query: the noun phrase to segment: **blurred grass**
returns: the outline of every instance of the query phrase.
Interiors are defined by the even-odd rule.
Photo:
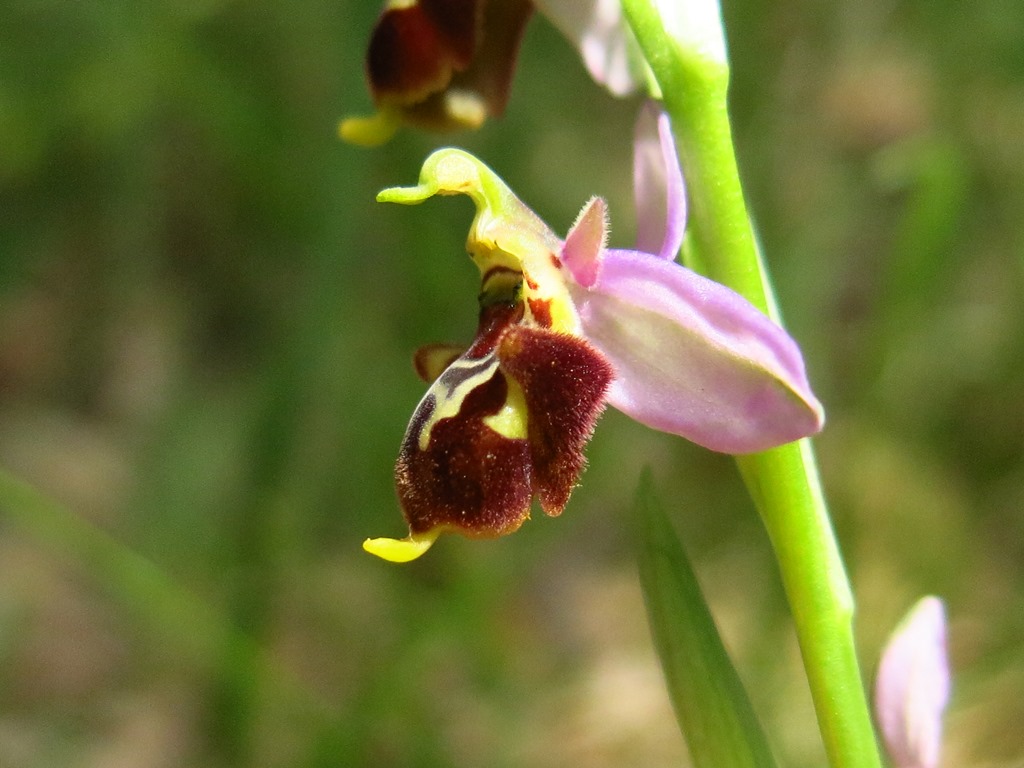
[[[333,127],[342,114],[368,109],[360,62],[376,3],[71,3],[13,0],[0,27],[0,462],[194,600],[229,629],[220,642],[186,653],[205,626],[202,610],[154,631],[143,615],[178,616],[160,595],[127,595],[64,535],[40,535],[0,510],[0,758],[2,766],[542,766],[679,765],[686,759],[650,646],[623,517],[645,463],[674,511],[720,625],[784,764],[821,764],[812,715],[767,543],[729,462],[607,414],[589,451],[591,466],[566,515],[490,544],[444,541],[422,562],[394,569],[361,554],[362,537],[402,533],[389,473],[406,420],[423,390],[407,361],[426,341],[467,339],[474,326],[476,279],[462,252],[470,208],[453,199],[401,210],[372,202],[380,187],[411,183],[435,139],[405,132],[387,149],[370,153],[338,144]],[[802,345],[831,422],[817,443],[838,529],[859,599],[859,630],[868,671],[887,632],[920,592],[948,597],[956,678],[947,765],[1020,765],[1024,670],[1024,301],[1024,7],[1012,0],[982,0],[967,13],[956,3],[745,1],[725,5],[734,69],[734,117],[742,169],[787,321]],[[559,36],[538,19],[530,25],[507,117],[456,141],[489,162],[556,230],[565,230],[590,194],[609,197],[615,244],[632,241],[629,141],[635,102],[615,102],[591,83]],[[316,717],[282,692],[293,684],[315,703]]]

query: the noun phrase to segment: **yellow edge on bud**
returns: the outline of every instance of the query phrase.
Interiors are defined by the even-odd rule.
[[[401,563],[409,562],[416,559],[425,553],[437,539],[440,533],[440,529],[434,529],[422,534],[411,533],[404,539],[379,538],[367,539],[363,542],[363,549],[367,552],[390,562]]]

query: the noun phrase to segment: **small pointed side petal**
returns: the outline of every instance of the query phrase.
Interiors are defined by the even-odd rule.
[[[415,352],[413,362],[415,371],[422,380],[428,383],[432,383],[458,358],[466,352],[466,346],[438,343],[424,345]]]
[[[686,215],[685,190],[668,115],[649,101],[640,111],[636,124],[634,142],[634,187],[637,221],[637,250],[654,254],[664,259],[674,260],[679,252],[684,234]]]
[[[713,450],[735,454],[758,452],[818,432],[824,422],[823,410],[809,387],[800,350],[786,332],[733,291],[675,263],[637,252],[610,250],[605,254],[600,281],[590,290],[572,288],[586,337],[609,359],[617,373],[607,398],[612,405],[652,428],[682,436]]]
[[[619,0],[534,0],[537,9],[550,20],[579,51],[586,67],[593,79],[617,96],[625,96],[635,91],[639,85],[642,59],[636,42],[625,18]]]
[[[603,198],[593,197],[584,207],[567,235],[562,251],[561,261],[569,270],[574,280],[583,287],[591,287],[599,278],[601,254],[606,244],[608,228],[607,215],[607,207]]]
[[[893,634],[883,652],[875,689],[875,710],[883,740],[896,768],[938,768],[940,756],[942,716],[949,697],[950,679],[946,647],[946,624],[943,604],[937,597],[925,597],[917,603]]]

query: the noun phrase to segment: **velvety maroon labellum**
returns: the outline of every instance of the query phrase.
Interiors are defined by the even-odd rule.
[[[529,416],[528,435],[533,473],[533,487],[544,511],[550,515],[560,515],[585,465],[583,449],[591,437],[598,418],[603,410],[606,393],[614,375],[612,367],[599,352],[584,340],[567,334],[526,326],[516,326],[508,330],[502,338],[498,352],[503,369],[518,382],[523,391]]]
[[[431,428],[427,447],[424,451],[419,444],[423,430],[429,426],[437,403],[429,394],[414,416],[402,444],[396,468],[396,485],[400,502],[412,533],[425,533],[436,528],[453,529],[472,537],[494,537],[513,532],[528,518],[531,496],[529,446],[526,440],[509,439],[484,424],[485,417],[496,414],[506,402],[508,386],[504,375],[495,368],[493,375],[466,395],[456,416],[439,420]]]
[[[450,361],[414,412],[402,444],[396,468],[396,485],[400,502],[413,535],[451,529],[472,537],[496,537],[514,531],[529,517],[532,498],[537,495],[545,514],[560,515],[585,465],[583,450],[603,408],[604,397],[614,374],[609,363],[583,339],[526,324],[523,302],[503,300],[519,294],[517,285],[495,286],[496,278],[485,280],[477,339],[465,353],[451,361],[452,347],[432,346],[417,354],[417,368],[425,372],[432,370],[431,360]]]

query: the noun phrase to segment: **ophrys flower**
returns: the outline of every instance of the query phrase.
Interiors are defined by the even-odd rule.
[[[658,244],[657,253],[607,248],[606,203],[599,197],[588,202],[563,242],[486,165],[461,149],[440,149],[425,160],[418,186],[383,190],[377,200],[414,205],[436,195],[467,194],[477,205],[466,248],[481,273],[480,316],[476,340],[466,349],[432,345],[417,354],[417,371],[434,382],[415,411],[403,441],[396,474],[398,493],[411,532],[406,540],[370,539],[363,546],[386,559],[409,560],[423,553],[442,531],[456,531],[472,537],[494,537],[516,530],[528,516],[535,495],[548,515],[560,514],[584,466],[583,449],[606,401],[647,426],[682,436],[716,451],[743,453],[763,450],[817,432],[824,414],[808,383],[800,350],[788,334],[738,294],[674,262],[684,229],[685,195],[667,118],[647,109],[638,124],[635,160],[636,196],[642,208],[640,242]]]

